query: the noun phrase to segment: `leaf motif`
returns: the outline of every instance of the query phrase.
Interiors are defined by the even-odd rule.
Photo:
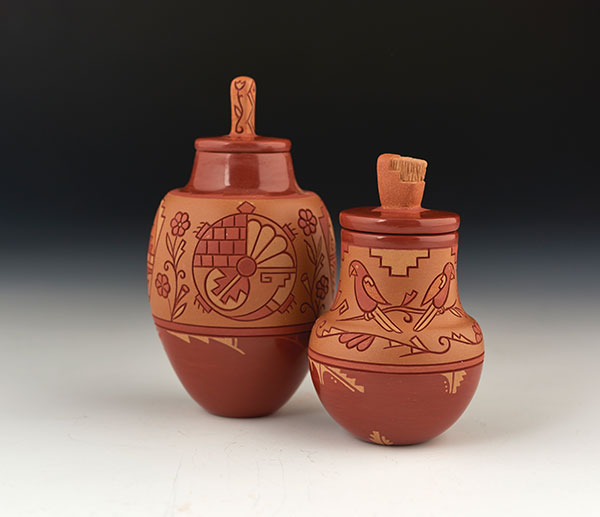
[[[241,118],[243,112],[241,108],[237,105],[234,106],[234,111],[235,115],[239,118]]]
[[[319,238],[318,243],[317,251],[316,255],[321,254],[322,250],[323,239],[321,238]]]
[[[457,393],[458,389],[462,383],[467,374],[466,370],[461,370],[441,374],[445,379],[445,392],[451,395]]]
[[[363,394],[365,390],[364,386],[359,385],[356,381],[356,378],[350,377],[345,373],[341,369],[332,367],[328,367],[328,373],[334,378],[336,378],[351,391],[357,391]]]
[[[170,237],[170,235],[168,232],[166,235],[166,240],[167,250],[170,256],[172,257],[174,256],[173,249],[173,243]]]
[[[332,367],[318,362],[309,357],[309,363],[310,367],[314,368],[317,373],[321,384],[324,384],[325,380],[324,374],[328,373],[334,381],[338,382],[343,386],[352,392],[357,391],[361,393],[365,393],[365,388],[357,383],[356,378],[349,377],[348,375],[338,368]]]
[[[377,444],[382,445],[394,445],[392,441],[387,439],[387,438],[378,431],[372,431],[369,437],[370,441]]]
[[[187,306],[187,303],[185,303],[177,307],[172,316],[172,320],[174,320],[181,316],[185,310]]]
[[[301,281],[305,288],[308,294],[310,295],[311,292],[309,280],[308,276],[305,274],[303,274],[301,278]]]
[[[414,289],[409,293],[405,293],[401,306],[405,306],[411,303],[416,297],[418,293]]]
[[[311,263],[314,264],[316,263],[316,259],[314,251],[310,243],[308,243],[310,242],[305,240],[305,243],[307,250],[308,257]]]
[[[182,239],[179,243],[176,253],[175,264],[176,262],[177,266],[181,258],[184,253],[185,247],[185,241]]]
[[[323,265],[325,257],[323,253],[321,253],[320,257],[319,255],[318,268],[320,269]]]
[[[185,296],[189,291],[189,289],[187,285],[186,284],[182,284],[176,296],[175,300],[175,304],[179,303]]]

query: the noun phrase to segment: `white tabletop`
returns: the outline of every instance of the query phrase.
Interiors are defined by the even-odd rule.
[[[131,281],[122,281],[118,260],[98,268],[98,274],[89,279],[90,261],[73,269],[58,262],[46,266],[44,275],[8,275],[6,260],[0,299],[1,352],[0,477],[0,514],[44,516],[296,515],[590,515],[598,512],[600,477],[600,409],[597,380],[600,375],[599,305],[592,292],[545,297],[536,292],[510,297],[510,285],[496,297],[485,293],[470,278],[465,308],[477,318],[485,333],[487,356],[480,387],[468,410],[454,427],[432,442],[410,447],[385,447],[359,442],[339,427],[323,410],[308,378],[290,402],[274,416],[257,419],[224,419],[207,414],[187,396],[172,370],[152,325],[145,298],[143,272]],[[18,267],[37,269],[34,260]]]

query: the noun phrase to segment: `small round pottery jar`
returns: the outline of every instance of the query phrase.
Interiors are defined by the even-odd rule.
[[[378,184],[382,206],[349,209],[340,213],[341,233],[341,256],[339,288],[331,309],[317,320],[312,332],[309,347],[309,362],[313,383],[325,408],[338,423],[360,439],[384,445],[420,443],[439,435],[453,424],[467,407],[477,387],[483,363],[484,349],[482,333],[476,321],[464,311],[458,295],[456,269],[459,217],[456,213],[421,208],[426,161],[385,154],[378,159]]]
[[[289,140],[256,136],[254,129],[255,82],[247,77],[238,77],[231,83],[232,127],[229,136],[196,139],[196,154],[190,181],[185,187],[170,191],[160,203],[151,232],[147,265],[150,305],[158,333],[174,369],[189,395],[208,411],[222,416],[243,417],[261,416],[274,412],[288,400],[305,376],[308,368],[306,354],[310,330],[315,320],[332,303],[336,265],[333,230],[327,210],[319,197],[298,187],[293,170]]]

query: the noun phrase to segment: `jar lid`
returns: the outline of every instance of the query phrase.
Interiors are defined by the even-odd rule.
[[[339,218],[341,226],[345,229],[368,233],[391,234],[439,234],[453,232],[459,228],[460,218],[458,214],[451,212],[422,208],[421,204],[425,186],[426,161],[393,154],[383,154],[378,157],[377,166],[378,187],[381,207],[357,207],[342,211]]]
[[[291,140],[282,138],[266,137],[256,135],[255,128],[256,85],[252,77],[240,76],[232,80],[230,87],[231,111],[231,130],[228,136],[196,138],[194,148],[198,151],[228,153],[271,153],[288,152],[291,148]]]

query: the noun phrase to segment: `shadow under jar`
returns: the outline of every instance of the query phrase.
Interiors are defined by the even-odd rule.
[[[151,233],[147,265],[150,305],[157,330],[174,370],[191,397],[209,412],[228,417],[252,417],[270,414],[282,406],[296,390],[308,371],[306,353],[310,330],[316,318],[332,303],[336,268],[335,245],[330,217],[321,199],[314,193],[301,190],[295,181],[289,140],[256,136],[254,129],[255,83],[249,77],[238,77],[231,83],[232,127],[229,136],[197,139],[195,160],[189,184],[168,193],[159,205]]]
[[[340,214],[341,231],[341,255],[339,288],[331,309],[317,320],[312,332],[309,347],[309,363],[313,383],[325,408],[338,423],[360,439],[383,445],[420,443],[441,434],[459,418],[471,400],[478,385],[483,363],[484,349],[482,332],[476,321],[465,312],[458,295],[456,269],[459,217],[456,213],[421,208],[426,162],[397,155],[383,154],[378,159],[378,184],[382,206],[347,209]]]

